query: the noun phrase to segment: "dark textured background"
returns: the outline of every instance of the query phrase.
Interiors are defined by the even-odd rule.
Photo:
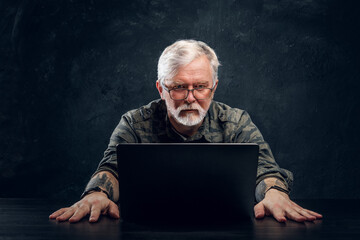
[[[282,167],[292,170],[295,176],[293,198],[359,198],[359,124],[360,28],[359,1],[321,0],[173,1],[146,0],[124,1],[70,1],[0,1],[0,197],[42,197],[47,196],[68,199],[76,199],[99,162],[106,147],[111,133],[123,113],[147,103],[158,96],[155,86],[157,61],[163,49],[177,39],[192,38],[204,41],[214,48],[222,64],[219,70],[219,85],[215,99],[248,111],[270,145],[278,162]]]

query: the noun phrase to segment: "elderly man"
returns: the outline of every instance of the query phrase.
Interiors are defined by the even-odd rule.
[[[110,142],[98,167],[88,184],[80,200],[70,207],[61,209],[51,214],[49,218],[61,221],[77,222],[90,213],[89,222],[96,222],[101,214],[106,214],[115,218],[120,218],[119,208],[115,203],[119,198],[116,153],[116,144],[121,143],[193,142],[210,143],[230,143],[251,142],[259,145],[259,155],[257,177],[257,186],[255,190],[255,196],[257,203],[254,208],[255,218],[261,218],[267,215],[272,215],[278,222],[284,222],[287,218],[297,221],[311,221],[323,217],[319,214],[303,208],[290,200],[288,195],[292,184],[292,173],[279,167],[275,161],[270,148],[246,112],[212,100],[218,84],[218,68],[219,64],[216,54],[209,46],[202,42],[193,40],[180,40],[169,46],[163,52],[158,63],[158,79],[155,84],[162,99],[152,101],[147,105],[135,110],[130,111],[123,115],[118,125],[110,138]]]

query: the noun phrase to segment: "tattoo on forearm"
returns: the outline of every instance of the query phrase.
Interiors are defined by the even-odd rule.
[[[286,187],[284,183],[281,180],[272,178],[262,180],[256,187],[255,192],[255,198],[257,202],[259,202],[263,200],[266,192],[270,187],[275,185],[280,187],[286,189]]]
[[[278,179],[276,179],[275,184],[275,185],[286,189],[286,187],[283,182]]]
[[[99,187],[107,191],[111,200],[115,199],[114,198],[113,184],[108,176],[104,173],[100,173],[95,177],[90,180],[86,188],[86,189],[90,189],[95,187]]]
[[[255,193],[255,198],[257,202],[259,202],[263,200],[265,196],[265,193],[267,186],[264,180],[263,180],[256,186]]]

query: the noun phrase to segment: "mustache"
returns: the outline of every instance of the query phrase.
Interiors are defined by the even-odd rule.
[[[182,105],[177,108],[177,111],[188,110],[201,110],[199,111],[203,110],[200,105],[196,104],[192,103],[194,104],[186,105]]]

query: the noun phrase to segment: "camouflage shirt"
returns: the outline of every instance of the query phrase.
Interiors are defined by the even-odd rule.
[[[190,137],[185,137],[180,134],[172,127],[168,118],[165,102],[159,99],[151,102],[147,105],[128,112],[123,115],[119,123],[111,135],[110,142],[98,167],[94,175],[101,171],[109,171],[117,178],[117,166],[116,145],[119,143],[183,143],[187,142],[192,143],[255,143],[259,145],[259,155],[256,185],[265,178],[270,177],[275,177],[280,179],[290,191],[292,185],[293,177],[291,172],[279,167],[274,158],[269,146],[264,140],[262,134],[251,120],[249,115],[246,111],[231,107],[219,102],[213,101],[203,122],[196,134]]]

